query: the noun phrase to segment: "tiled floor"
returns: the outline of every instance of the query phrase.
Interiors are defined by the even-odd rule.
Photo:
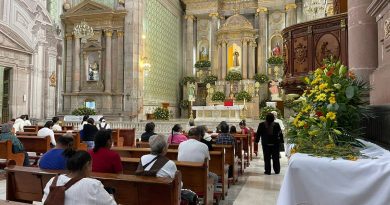
[[[258,156],[260,157],[255,157],[248,168],[245,169],[244,175],[239,177],[239,182],[229,188],[228,192],[228,196],[225,200],[221,201],[220,205],[247,205],[251,204],[260,205],[275,205],[280,188],[284,175],[287,165],[287,159],[284,157],[282,157],[281,162],[282,169],[279,175],[263,175],[264,169],[262,155]],[[5,180],[0,180],[0,199],[6,199],[6,187]]]

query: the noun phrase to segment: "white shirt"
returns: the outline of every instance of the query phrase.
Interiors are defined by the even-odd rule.
[[[24,122],[24,126],[31,126],[32,125],[30,121],[31,120],[25,120]]]
[[[52,130],[55,131],[62,131],[62,127],[58,124],[57,123],[53,125]]]
[[[108,193],[104,188],[103,184],[98,180],[90,178],[84,178],[79,181],[71,186],[68,190],[65,191],[65,201],[64,205],[115,205],[117,204],[113,198]],[[64,175],[59,175],[56,186],[62,186],[70,180],[70,178]],[[50,186],[54,180],[54,176],[46,185],[44,189],[44,195],[41,202],[45,201],[50,191]]]
[[[180,143],[179,147],[178,148],[178,161],[197,162],[204,162],[205,157],[206,158],[210,159],[209,151],[207,145],[194,139],[190,139],[188,140]]]
[[[284,127],[283,121],[277,118],[274,120],[274,121],[279,124],[282,131],[286,130],[285,129],[285,125]]]
[[[16,119],[14,124],[13,127],[16,133],[17,132],[24,132],[24,128],[23,130],[24,124],[24,120],[20,118]]]
[[[177,170],[177,168],[175,164],[172,160],[169,160],[157,173],[157,177],[168,177],[173,179]],[[148,163],[153,160],[156,156],[157,155],[148,154],[141,157],[142,166]],[[145,172],[146,171],[150,170],[155,162],[155,161],[153,162],[145,168]]]
[[[50,136],[50,138],[51,144],[55,146],[56,144],[56,143],[53,130],[50,129],[46,127],[44,127],[40,129],[37,134],[38,137],[43,137]]]
[[[83,130],[83,126],[86,124],[88,124],[87,121],[83,121],[82,124],[79,125],[78,130]]]
[[[107,125],[105,122],[101,122],[99,127],[99,124],[96,124],[96,126],[98,129],[99,131],[100,129],[100,125],[103,129],[105,125],[106,125],[105,129],[110,129],[110,126],[107,122]]]

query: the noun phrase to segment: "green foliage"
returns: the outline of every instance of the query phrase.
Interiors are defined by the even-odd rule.
[[[238,81],[242,80],[242,76],[241,73],[234,71],[230,71],[227,75],[225,79],[227,81]]]
[[[261,83],[259,84],[263,84],[268,83],[269,79],[267,75],[265,74],[261,74],[257,73],[256,75],[255,73],[254,79],[255,81]]]
[[[218,91],[214,93],[212,97],[212,101],[224,101],[226,97],[224,93],[219,91]]]
[[[180,107],[183,109],[187,109],[188,108],[190,103],[189,102],[188,100],[181,100],[180,103]]]
[[[197,61],[195,64],[195,68],[207,68],[211,67],[211,62],[209,61]]]
[[[283,64],[283,58],[278,56],[273,56],[267,59],[267,63],[271,65],[279,65]]]
[[[160,120],[169,120],[169,116],[170,114],[168,109],[167,108],[159,107],[154,110],[154,115],[155,119]]]
[[[248,102],[250,102],[252,100],[252,96],[247,92],[245,91],[239,91],[241,92],[237,93],[236,98],[237,101],[243,101],[244,99]]]
[[[183,79],[181,83],[182,83],[182,85],[186,86],[188,81],[190,83],[195,83],[196,82],[196,78],[192,76],[185,76],[187,77],[183,77]]]
[[[265,106],[267,107],[262,107],[261,110],[259,118],[262,120],[265,120],[266,119],[266,115],[271,112],[274,111],[276,111],[278,113],[278,117],[281,117],[282,116],[280,110],[276,108],[269,106]]]
[[[218,79],[218,77],[213,75],[211,75],[207,76],[204,80],[205,85],[206,84],[210,83],[211,85],[215,85],[215,83]]]
[[[85,115],[96,115],[96,111],[90,108],[85,107],[82,107],[78,108],[72,111],[72,115],[82,116]]]

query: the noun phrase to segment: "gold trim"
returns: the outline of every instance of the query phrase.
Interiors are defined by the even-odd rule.
[[[390,18],[388,18],[384,23],[384,38],[386,39],[390,38]]]
[[[195,18],[195,16],[193,15],[185,15],[185,19],[188,19],[186,20],[190,19],[194,20]]]
[[[269,10],[265,7],[258,7],[256,11],[258,13],[267,13],[268,11]]]
[[[219,13],[215,12],[214,13],[210,13],[209,16],[210,17],[217,17],[218,18],[219,17]]]
[[[290,3],[285,5],[285,10],[287,11],[291,9],[296,9],[297,7],[298,6],[294,3]]]
[[[120,37],[122,37],[124,35],[124,31],[118,30],[117,32],[117,36]]]
[[[67,40],[72,40],[73,38],[73,34],[72,33],[68,33],[65,35]]]
[[[108,37],[112,37],[112,33],[114,32],[110,29],[105,29],[104,32],[105,36]]]

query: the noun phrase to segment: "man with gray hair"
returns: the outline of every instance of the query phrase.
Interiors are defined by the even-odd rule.
[[[285,129],[285,125],[284,127],[283,121],[277,118],[278,114],[276,111],[271,111],[271,112],[274,116],[275,120],[273,121],[279,124],[282,131],[282,133]]]

